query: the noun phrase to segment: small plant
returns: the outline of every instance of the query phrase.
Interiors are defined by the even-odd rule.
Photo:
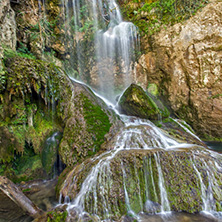
[[[136,9],[126,5],[123,9],[124,13],[128,18],[130,20],[138,26],[142,34],[151,35],[156,32],[160,30],[160,28],[166,26],[170,24],[172,25],[178,22],[180,22],[188,18],[197,12],[197,10],[204,6],[208,3],[208,0],[160,0],[146,1],[142,3],[140,0],[134,0],[133,2],[138,4]]]

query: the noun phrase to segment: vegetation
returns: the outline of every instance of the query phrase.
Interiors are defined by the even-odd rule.
[[[60,124],[53,108],[53,103],[55,103],[58,98],[58,92],[57,83],[60,82],[54,79],[60,78],[57,68],[53,65],[42,61],[36,60],[34,56],[32,55],[14,51],[10,49],[4,49],[4,55],[2,72],[4,75],[4,80],[2,77],[0,92],[0,105],[1,109],[0,118],[0,139],[2,143],[2,146],[0,150],[0,175],[4,175],[16,182],[38,178],[43,178],[47,177],[44,171],[40,154],[41,154],[43,147],[43,142],[56,131],[61,130],[61,124]],[[47,173],[50,173],[48,168]]]
[[[189,18],[190,16],[194,15],[197,11],[199,9],[208,3],[208,0],[165,0],[147,1],[135,0],[130,4],[124,4],[122,8],[125,15],[128,19],[138,26],[140,30],[143,35],[151,35],[156,32],[160,30],[161,27],[165,27],[170,24],[171,25]]]
[[[84,99],[84,103],[83,107],[84,109],[84,117],[88,126],[88,132],[95,136],[93,136],[94,144],[93,153],[99,150],[101,145],[104,141],[104,137],[106,133],[108,133],[111,126],[111,124],[107,115],[101,108],[99,105],[94,105],[88,98],[83,95],[82,96]]]
[[[48,213],[47,216],[48,216],[47,218],[47,222],[65,222],[66,220],[67,215],[68,217],[68,213],[67,211],[61,212],[56,212],[52,211]]]

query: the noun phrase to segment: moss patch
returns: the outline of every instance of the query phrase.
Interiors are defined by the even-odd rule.
[[[99,150],[101,145],[104,141],[104,135],[108,133],[111,126],[111,124],[109,118],[105,112],[103,111],[99,105],[94,105],[87,97],[82,94],[81,96],[82,96],[84,102],[83,106],[84,110],[84,117],[88,126],[87,129],[88,132],[92,134],[92,138],[94,141],[94,148],[93,150],[97,151]]]

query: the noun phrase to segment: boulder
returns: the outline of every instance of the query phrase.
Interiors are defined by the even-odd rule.
[[[170,116],[169,115],[169,111],[164,107],[162,103],[159,102],[159,106],[154,102],[159,100],[156,97],[151,94],[147,93],[139,86],[135,84],[131,84],[125,91],[119,100],[119,101],[118,105],[121,112],[127,115],[137,116],[138,117],[146,119],[157,120],[159,116],[166,117]]]
[[[222,162],[221,156],[211,152],[202,147],[202,142],[186,132],[177,134],[175,129],[174,136],[167,134],[148,120],[141,119],[134,117],[125,117],[126,126],[119,131],[107,145],[108,151],[87,159],[83,162],[78,164],[72,169],[65,170],[60,176],[57,188],[62,202],[67,203],[66,200],[70,200],[73,204],[73,207],[69,207],[69,215],[78,215],[82,210],[87,212],[88,216],[97,215],[102,219],[118,220],[129,212],[136,214],[140,212],[144,212],[152,214],[162,211],[185,211],[191,213],[202,211],[202,204],[205,200],[203,196],[210,180],[211,186],[215,193],[209,193],[214,196],[216,205],[210,207],[219,210],[218,205],[221,199],[220,190],[221,179],[211,177],[210,175],[220,175],[219,168],[216,167]],[[183,131],[182,129],[177,126],[178,131]],[[188,145],[186,142],[194,143]],[[81,209],[74,206],[81,206]]]

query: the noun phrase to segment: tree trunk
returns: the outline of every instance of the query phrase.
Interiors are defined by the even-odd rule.
[[[3,176],[0,176],[0,190],[6,195],[14,202],[26,212],[26,213],[32,217],[36,218],[40,216],[43,212],[29,199],[25,196],[21,190],[10,180]]]

